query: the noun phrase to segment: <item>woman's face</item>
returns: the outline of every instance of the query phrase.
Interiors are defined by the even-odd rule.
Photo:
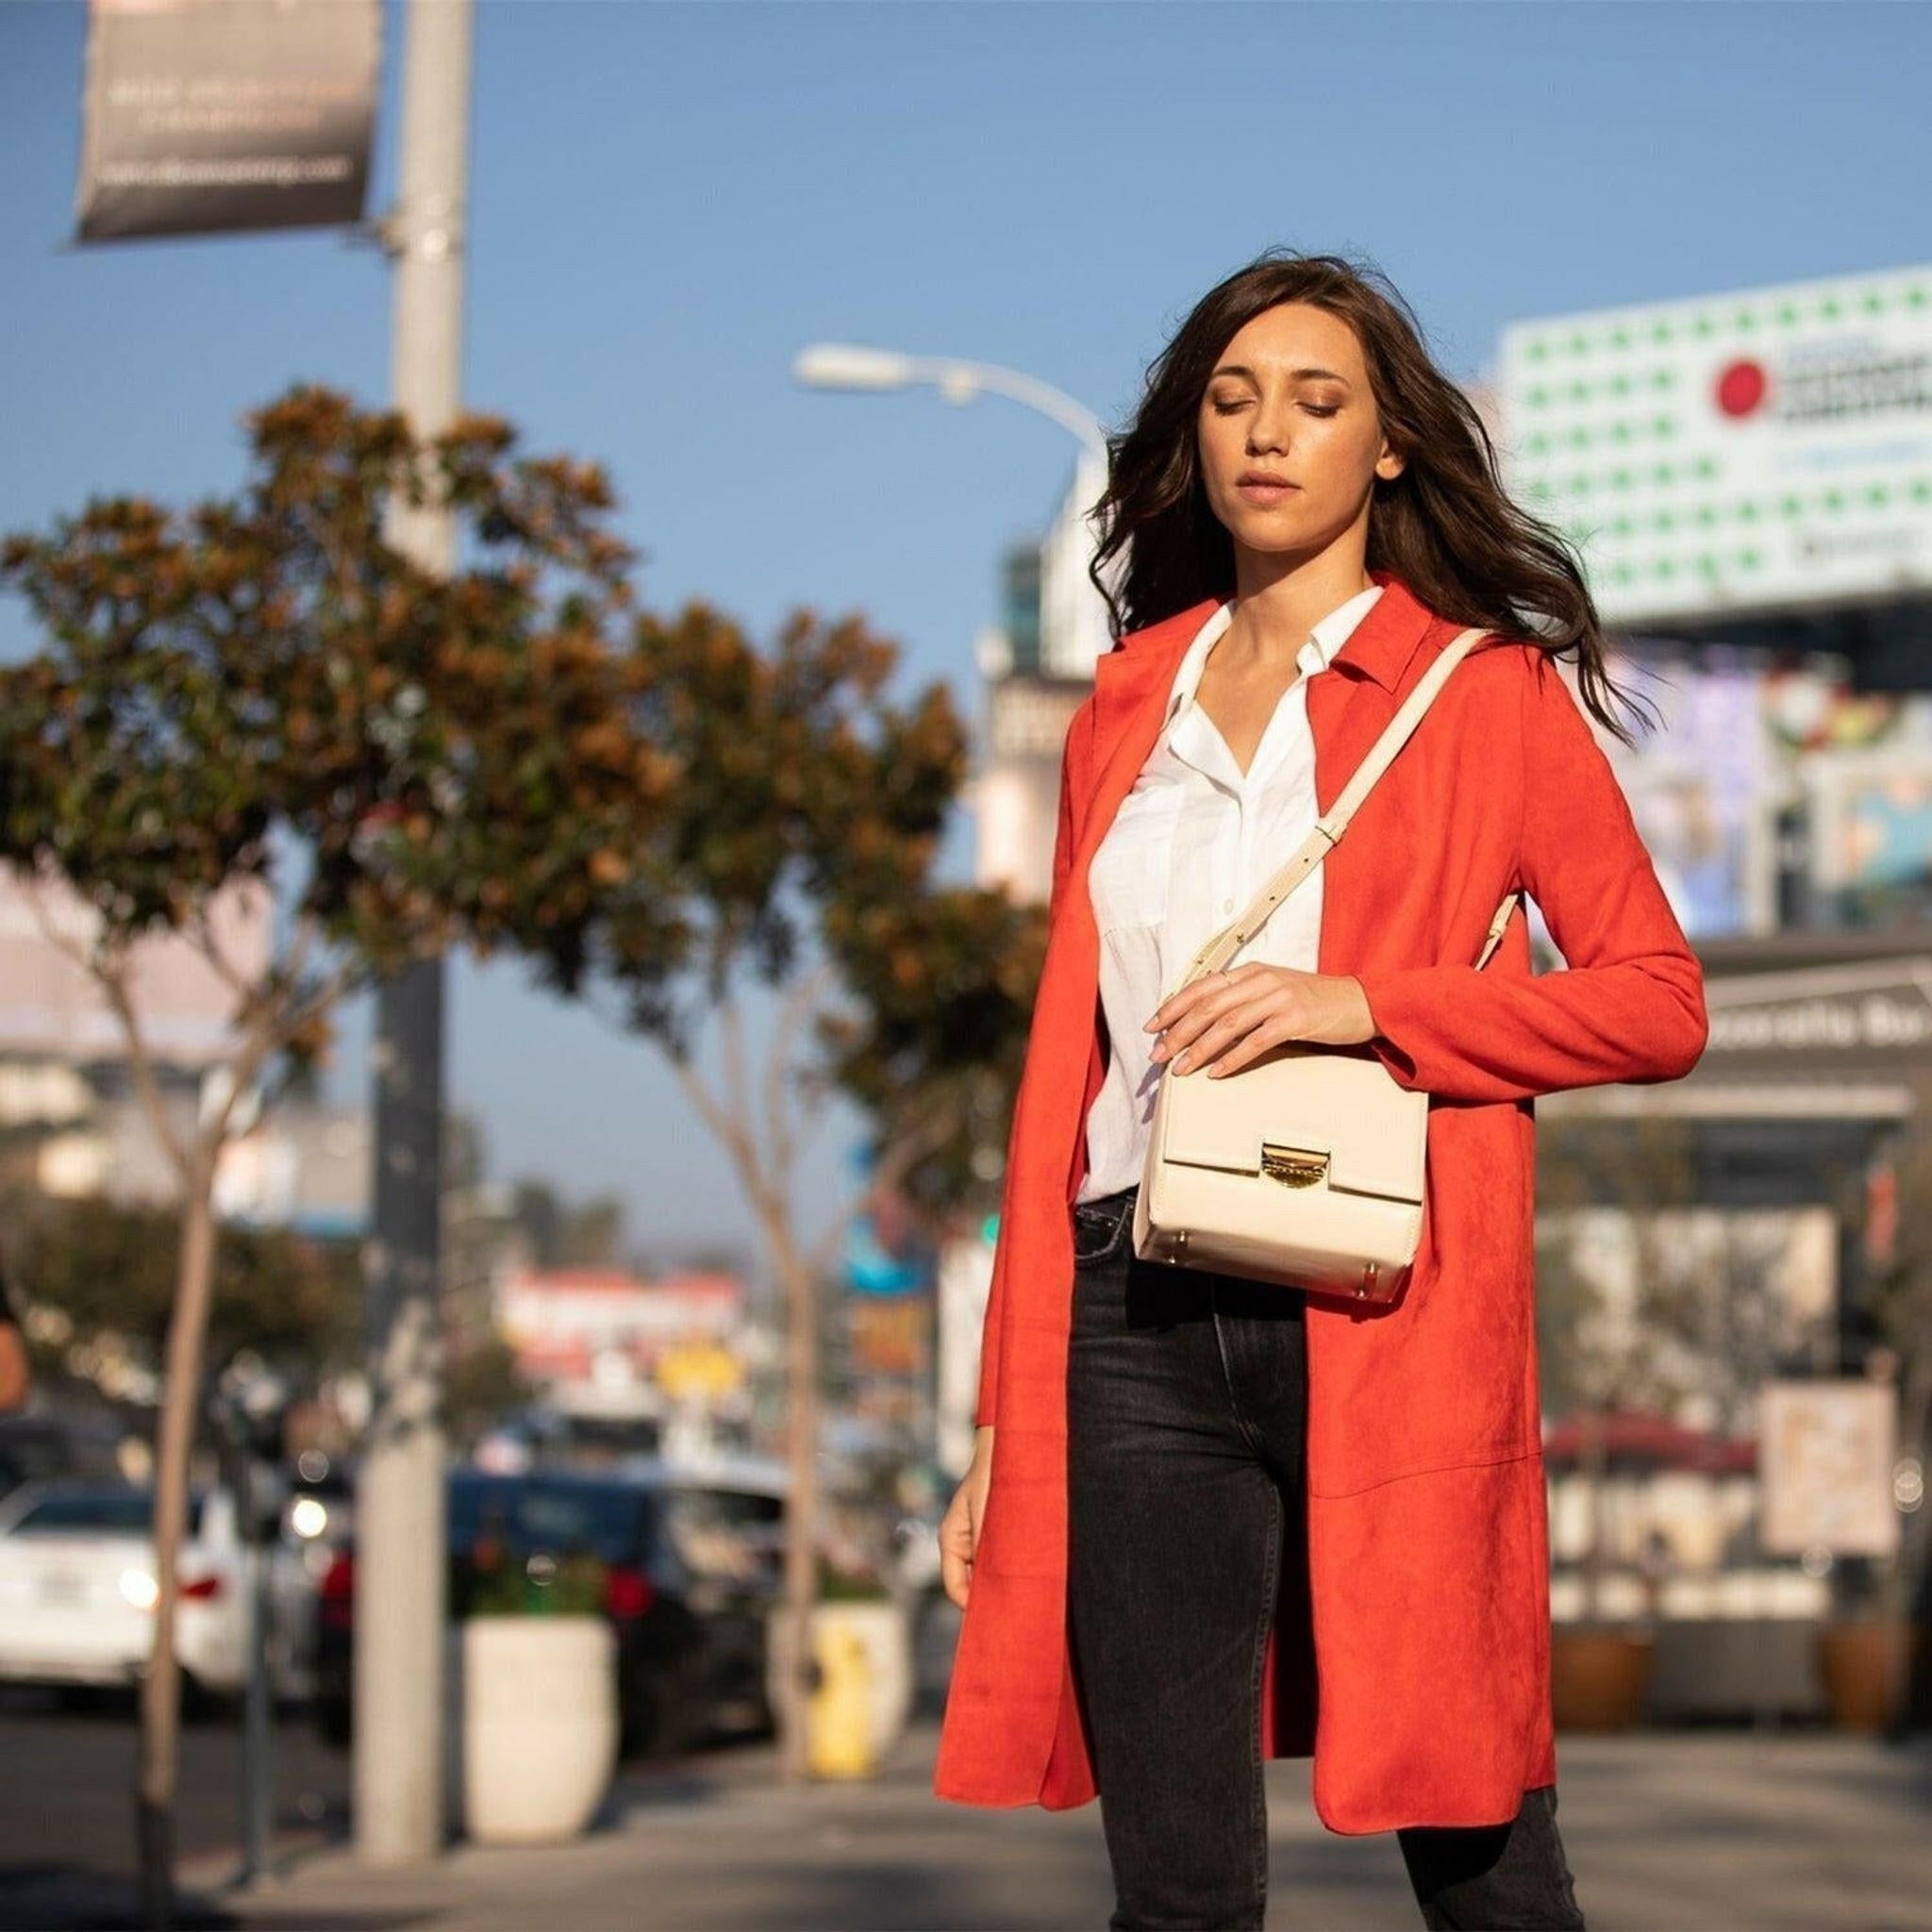
[[[1384,441],[1358,340],[1349,324],[1317,306],[1296,302],[1275,306],[1248,321],[1226,344],[1203,392],[1198,418],[1198,440],[1205,488],[1214,512],[1240,545],[1260,553],[1316,554],[1366,516],[1374,478],[1398,475],[1404,461]],[[1261,477],[1279,479],[1283,487],[1264,487]]]

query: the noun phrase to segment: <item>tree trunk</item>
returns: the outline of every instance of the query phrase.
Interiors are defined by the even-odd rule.
[[[174,1824],[180,1697],[175,1626],[180,1547],[186,1525],[189,1468],[198,1416],[204,1346],[211,1296],[215,1232],[211,1202],[211,1169],[199,1161],[183,1199],[176,1290],[168,1326],[164,1385],[154,1474],[155,1622],[149,1665],[142,1685],[137,1797],[137,1851],[142,1914],[147,1926],[164,1929],[173,1923]]]
[[[818,1593],[817,1543],[818,1332],[815,1284],[811,1271],[782,1233],[772,1243],[784,1280],[788,1315],[788,1454],[791,1478],[785,1533],[785,1612],[791,1632],[790,1667],[783,1683],[779,1710],[781,1774],[787,1783],[803,1783],[809,1775],[809,1699],[815,1677],[811,1616]]]

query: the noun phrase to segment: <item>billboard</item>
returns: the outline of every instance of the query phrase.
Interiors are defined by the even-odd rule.
[[[1506,480],[1513,496],[1576,544],[1605,618],[1621,625],[1874,602],[1932,588],[1932,265],[1517,322],[1501,334],[1498,377]]]
[[[1672,908],[1691,939],[1772,930],[1777,922],[1775,815],[1781,793],[1778,749],[1766,714],[1763,674],[1740,655],[1719,647],[1701,659],[1660,658],[1611,651],[1607,668],[1615,681],[1645,701],[1659,722],[1630,749],[1593,724],[1591,727],[1614,770]]]

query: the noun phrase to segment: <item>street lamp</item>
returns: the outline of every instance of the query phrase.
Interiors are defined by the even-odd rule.
[[[958,358],[921,357],[858,344],[818,343],[801,350],[792,362],[792,375],[803,387],[878,392],[929,384],[956,406],[969,403],[984,392],[1000,394],[1041,413],[1074,434],[1105,469],[1108,452],[1103,427],[1094,414],[1067,393],[1035,377],[1001,366]]]
[[[1041,546],[1041,628],[1042,639],[1056,641],[1047,661],[1059,675],[1080,675],[1111,645],[1110,611],[1089,575],[1094,548],[1088,513],[1107,489],[1110,458],[1107,437],[1097,417],[1077,400],[1044,381],[1004,366],[954,358],[924,357],[861,344],[826,342],[808,345],[796,355],[791,365],[794,379],[804,387],[860,392],[885,392],[928,384],[957,406],[989,393],[1005,396],[1044,416],[1074,435],[1080,446],[1072,486]],[[1124,559],[1117,555],[1108,575],[1109,591],[1117,589]],[[1002,675],[1002,661],[982,656],[982,669],[995,678]]]

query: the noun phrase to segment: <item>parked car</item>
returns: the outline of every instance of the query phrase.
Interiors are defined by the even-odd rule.
[[[667,1536],[660,1501],[647,1486],[620,1476],[545,1469],[503,1474],[465,1467],[448,1472],[445,1491],[447,1603],[452,1621],[467,1616],[477,1589],[482,1545],[493,1544],[505,1559],[540,1582],[558,1558],[592,1554],[605,1565],[604,1611],[616,1630],[622,1749],[628,1753],[676,1751],[694,1743],[708,1723],[704,1685],[707,1665],[705,1624],[689,1600],[690,1577]],[[314,1713],[319,1732],[331,1742],[345,1746],[352,1737],[356,1546],[353,1539],[337,1550],[322,1583],[316,1627]]]
[[[145,1673],[150,1656],[156,1591],[151,1488],[117,1480],[55,1478],[23,1484],[0,1502],[0,1680],[73,1685],[132,1685]],[[180,1563],[175,1644],[190,1700],[198,1706],[232,1698],[245,1684],[248,1660],[247,1564],[233,1494],[225,1487],[191,1490]],[[298,1695],[305,1686],[288,1674],[293,1663],[278,1634],[299,1616],[304,1587],[298,1570],[279,1555],[272,1571],[271,1661],[280,1692]]]
[[[669,1538],[689,1575],[688,1600],[704,1624],[707,1637],[703,1689],[714,1728],[767,1736],[775,1726],[768,1692],[767,1657],[771,1617],[782,1598],[786,1501],[791,1477],[784,1464],[772,1458],[734,1455],[694,1462],[644,1455],[625,1458],[623,1471],[659,1496]]]
[[[125,1480],[114,1452],[124,1431],[108,1423],[76,1420],[58,1415],[29,1412],[0,1415],[0,1499],[25,1483],[60,1478],[90,1478],[111,1482]]]

